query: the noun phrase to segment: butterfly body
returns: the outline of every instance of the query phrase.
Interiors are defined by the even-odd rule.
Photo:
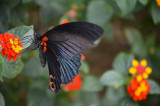
[[[50,79],[49,88],[56,93],[58,93],[61,88],[61,84],[67,84],[72,81],[74,77],[78,74],[78,70],[81,64],[80,61],[81,58],[80,53],[81,53],[85,50],[94,46],[94,41],[95,41],[101,37],[103,33],[103,29],[102,29],[98,26],[97,25],[85,22],[72,22],[67,24],[59,25],[57,26],[47,32],[42,36],[39,35],[41,34],[35,33],[34,35],[35,39],[35,43],[39,49],[39,56],[42,67],[45,67],[46,62],[48,66]]]

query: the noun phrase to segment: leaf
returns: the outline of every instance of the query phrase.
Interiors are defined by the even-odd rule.
[[[32,0],[22,0],[22,2],[23,4],[28,3],[34,1]]]
[[[102,84],[101,83],[96,77],[92,76],[88,76],[84,79],[82,87],[83,92],[84,91],[93,92],[97,92],[102,90],[103,88]]]
[[[126,96],[126,91],[124,86],[122,86],[117,88],[109,87],[107,88],[104,99],[103,100],[103,104],[106,104],[106,101],[108,105],[106,106],[118,106],[119,102],[121,99],[122,98],[125,96]]]
[[[69,1],[63,0],[35,0],[35,2],[43,8],[40,9],[42,20],[43,23],[46,24],[58,18],[66,12],[67,5],[65,4]]]
[[[142,36],[139,30],[132,28],[126,28],[125,31],[124,31],[129,44],[130,44],[132,48],[132,52],[137,55],[141,57],[142,58],[146,57],[147,55],[147,48],[142,38]]]
[[[151,15],[155,24],[159,23],[160,21],[160,8],[155,4],[157,3],[153,3],[151,6]]]
[[[36,78],[42,76],[43,77],[47,77],[48,79],[48,75],[49,75],[47,66],[44,68],[42,67],[38,56],[34,56],[36,57],[31,58],[25,65],[21,74],[27,76]]]
[[[82,92],[81,94],[81,98],[83,99],[79,100],[84,102],[81,102],[85,104],[81,105],[79,106],[101,106],[100,103],[101,105],[101,101],[98,94],[96,93],[98,92]],[[76,105],[75,105],[73,106],[78,106]],[[95,84],[95,86],[96,86],[96,85]],[[70,106],[70,105],[69,104],[69,106]]]
[[[55,19],[56,19],[63,14],[57,11],[59,10],[55,10],[54,8],[50,7],[43,7],[40,9],[42,20],[43,23],[46,24],[54,20]]]
[[[0,32],[3,33],[7,31],[9,27],[10,15],[10,11],[11,9],[9,5],[5,3],[0,3]]]
[[[154,80],[148,79],[149,85],[151,86],[151,90],[150,88],[149,94],[160,94],[160,87]]]
[[[79,70],[80,70],[85,73],[87,73],[85,74],[89,73],[89,69],[90,71],[88,63],[86,61],[82,61],[81,64],[81,66]]]
[[[33,25],[30,26],[22,26],[16,27],[8,31],[8,33],[14,34],[16,38],[17,37],[20,37],[21,39],[20,43],[21,41],[23,45],[23,49],[24,49],[30,46],[33,40],[34,36],[33,37],[34,33]]]
[[[148,0],[139,0],[140,3],[144,5],[148,5],[146,4],[150,1]]]
[[[134,59],[134,55],[133,54],[129,54],[121,52],[121,53],[118,54],[114,60],[113,64],[113,68],[118,71],[123,72],[121,73],[128,74],[129,72],[129,68],[130,68],[132,64],[132,60]]]
[[[92,0],[89,4],[87,8],[86,17],[88,21],[94,23],[98,25],[103,25],[110,20],[113,14],[113,10],[111,6],[106,3],[106,1],[102,0]]]
[[[136,4],[137,0],[115,0],[117,5],[118,5],[120,9],[123,16],[124,16],[131,12],[134,8]]]
[[[4,72],[4,63],[1,53],[0,56],[0,81],[3,81],[2,77]]]
[[[15,61],[10,60],[12,61],[5,61],[6,59],[5,57],[4,62],[5,60],[4,67],[4,75],[3,76],[7,78],[11,79],[17,76],[17,74],[19,74],[21,72],[24,65],[22,61],[21,60],[17,58],[17,60]]]
[[[110,86],[120,86],[124,84],[125,82],[125,77],[119,72],[114,70],[110,70],[106,72],[105,72],[100,79],[100,81],[101,81],[103,85]]]
[[[20,2],[20,0],[9,0],[9,5],[13,8],[17,6]]]
[[[12,8],[10,16],[11,20],[11,24],[14,26],[21,26],[25,24],[25,13],[27,12],[25,8],[21,7],[17,7],[13,9]]]
[[[113,30],[112,24],[110,23],[106,23],[108,24],[105,24],[103,28],[104,28],[104,33],[106,34],[104,34],[106,39],[109,40],[113,40],[114,35],[113,34],[114,31]]]
[[[53,106],[54,104],[55,99],[53,98],[56,96],[49,97],[47,94],[49,88],[47,87],[49,86],[43,86],[47,88],[43,89],[39,89],[39,87],[33,85],[29,90],[27,94],[28,94],[27,97],[28,105],[33,106],[45,106],[45,105],[49,106]],[[52,93],[53,96],[54,94],[54,93],[50,91],[48,92]],[[41,83],[41,87],[42,85],[44,83]],[[39,81],[38,82],[40,85]]]
[[[0,92],[0,106],[5,106],[5,101],[3,96]]]
[[[120,106],[138,106],[140,105],[129,98],[125,98],[121,101]]]

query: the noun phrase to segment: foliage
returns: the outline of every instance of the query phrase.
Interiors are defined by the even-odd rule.
[[[156,0],[67,0],[69,1],[63,0],[2,0],[0,3],[0,33],[4,33],[6,32],[14,34],[16,37],[20,37],[23,44],[24,53],[21,54],[22,58],[15,61],[6,61],[8,60],[0,55],[0,79],[1,83],[0,92],[0,106],[17,106],[21,105],[36,106],[45,106],[43,105],[52,106],[56,105],[61,106],[61,105],[72,106],[114,106],[136,106],[159,105],[160,83],[160,42],[159,32],[160,16],[160,8]],[[38,31],[42,35],[49,29],[59,24],[64,19],[71,21],[86,21],[94,23],[104,28],[104,36],[101,41],[97,41],[96,44],[100,44],[95,49],[94,53],[102,54],[97,51],[105,49],[109,46],[109,49],[106,54],[102,53],[106,56],[102,60],[109,60],[111,64],[106,64],[103,70],[99,69],[95,75],[92,67],[102,62],[97,60],[93,64],[90,60],[90,56],[94,60],[87,51],[87,59],[81,62],[82,65],[79,70],[79,73],[83,80],[82,90],[78,91],[65,92],[63,88],[59,95],[56,95],[48,89],[48,80],[49,80],[47,67],[42,68],[39,60],[37,51],[29,51],[34,38],[34,31]],[[131,66],[132,60],[135,59],[140,60],[143,58],[147,59],[148,64],[153,70],[151,77],[148,81],[151,88],[149,92],[149,96],[144,102],[134,102],[129,96],[126,89],[129,83],[132,78],[129,74],[129,69]],[[116,48],[116,54],[114,54],[114,46],[109,45],[113,45],[119,46]],[[101,48],[103,43],[106,48]],[[154,98],[154,102],[150,97],[150,96]],[[107,45],[105,45],[107,41]]]

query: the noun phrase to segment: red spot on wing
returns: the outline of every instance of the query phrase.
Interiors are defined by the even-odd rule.
[[[47,45],[46,41],[48,41],[48,37],[44,36],[42,40],[41,44],[43,47],[43,52],[45,53],[47,49]]]

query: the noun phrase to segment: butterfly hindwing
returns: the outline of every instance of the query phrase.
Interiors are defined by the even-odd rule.
[[[79,55],[69,60],[66,60],[60,57],[58,57],[58,60],[60,64],[61,78],[61,80],[63,84],[67,84],[72,81],[72,78],[73,80],[76,75],[77,77],[79,66],[80,68],[81,63],[80,62],[81,56]]]
[[[49,48],[47,48],[47,50],[44,55],[45,55],[47,62],[49,71],[50,79],[51,79],[52,76],[52,80],[50,80],[50,87],[49,85],[50,89],[56,93],[59,93],[59,91],[61,88],[60,84],[61,86],[61,78],[60,65],[58,61],[57,62],[57,58],[53,51]]]

